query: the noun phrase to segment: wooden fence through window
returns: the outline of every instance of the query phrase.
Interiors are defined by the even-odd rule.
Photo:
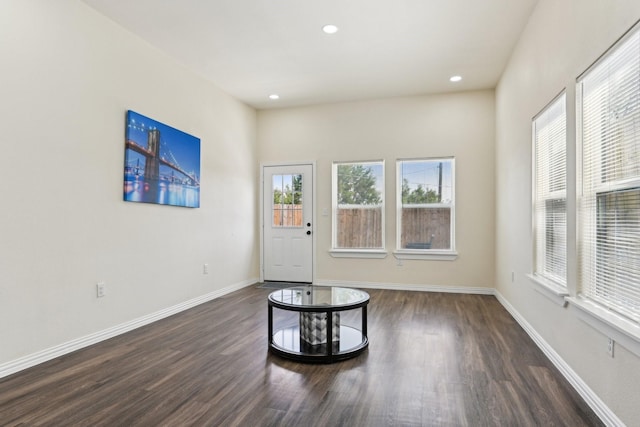
[[[451,249],[450,237],[451,217],[451,210],[447,208],[402,208],[402,225],[401,244],[402,248],[412,247],[425,248],[430,244],[430,249]],[[337,248],[382,248],[382,207],[362,207],[360,208],[338,208],[337,215]],[[273,225],[277,227],[303,227],[302,205],[280,205],[273,208]]]
[[[451,225],[451,212],[450,208],[402,208],[402,224],[401,247],[406,248],[411,246],[418,247],[424,244],[431,243],[430,249],[451,249],[450,231]]]
[[[278,205],[274,206],[273,211],[273,227],[303,227],[302,205],[285,205]]]
[[[382,211],[380,207],[363,208],[338,208],[337,215],[337,248],[382,248]]]

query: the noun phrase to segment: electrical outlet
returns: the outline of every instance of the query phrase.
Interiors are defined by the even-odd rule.
[[[205,275],[209,274],[209,267],[207,263],[206,263],[204,264],[203,265],[203,274]]]
[[[106,286],[105,282],[101,281],[102,282],[98,282],[96,287],[97,293],[97,297],[100,298],[105,296],[106,292]]]
[[[612,338],[608,338],[607,351],[611,358],[612,357],[613,359],[614,355],[614,352],[615,342]]]

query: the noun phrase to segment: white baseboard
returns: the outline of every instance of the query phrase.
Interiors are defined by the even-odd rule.
[[[382,289],[389,290],[398,290],[413,291],[432,292],[455,293],[490,295],[494,295],[494,289],[485,287],[446,286],[442,285],[408,284],[386,283],[380,283],[334,280],[319,280],[314,282],[314,285],[325,286],[336,286],[356,288]]]
[[[605,425],[612,427],[625,427],[625,425],[577,374],[561,357],[537,332],[501,294],[496,290],[493,291],[497,299],[525,331],[536,344],[592,409]]]
[[[0,364],[0,378],[4,377],[83,348],[122,334],[194,307],[256,283],[258,279],[249,279],[192,299],[167,308],[97,332],[63,343],[12,361]]]

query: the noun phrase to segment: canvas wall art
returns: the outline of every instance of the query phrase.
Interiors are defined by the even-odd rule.
[[[174,128],[130,110],[128,110],[126,116],[124,182],[124,200],[127,201],[198,208],[200,201],[200,139]]]

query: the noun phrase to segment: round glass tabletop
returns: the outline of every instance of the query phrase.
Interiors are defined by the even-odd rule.
[[[305,286],[288,288],[272,292],[268,297],[270,301],[278,305],[293,307],[316,307],[321,308],[329,306],[333,307],[350,306],[358,305],[364,303],[369,300],[369,295],[365,292],[357,289],[349,288],[318,286],[309,285]]]

